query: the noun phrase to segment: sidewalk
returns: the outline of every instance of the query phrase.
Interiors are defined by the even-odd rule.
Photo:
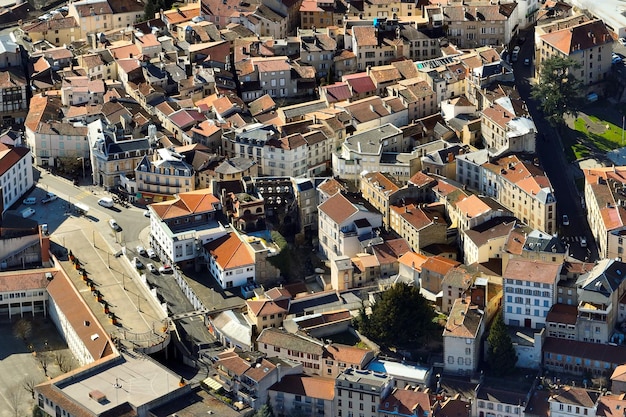
[[[83,218],[77,218],[70,222],[64,222],[54,234],[52,240],[73,253],[87,273],[88,281],[84,281],[82,275],[69,260],[61,261],[61,265],[104,328],[112,335],[128,343],[132,347],[139,346],[144,347],[151,346],[165,337],[163,331],[166,315],[141,282],[139,274],[130,268],[127,260],[123,255],[116,259],[115,252],[89,221]],[[115,318],[116,323],[112,321],[111,316]],[[109,307],[106,314],[105,307]]]

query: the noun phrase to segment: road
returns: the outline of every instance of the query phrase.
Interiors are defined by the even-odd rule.
[[[98,187],[88,186],[76,186],[66,179],[44,172],[39,178],[36,189],[22,198],[33,196],[40,201],[47,192],[55,193],[59,198],[55,201],[44,206],[40,203],[34,206],[37,212],[33,217],[41,223],[48,223],[49,232],[54,236],[55,230],[70,217],[65,212],[68,205],[80,202],[90,207],[86,218],[90,220],[96,229],[116,253],[125,245],[127,255],[131,258],[138,255],[135,249],[139,244],[147,248],[149,244],[147,229],[149,225],[149,219],[143,216],[144,209],[132,206],[128,208],[122,208],[117,205],[111,209],[97,205],[98,198],[112,196]],[[152,274],[146,271],[146,277],[151,287],[156,289],[160,300],[167,303],[169,315],[187,313],[195,310],[180,288],[171,274]],[[203,321],[198,316],[177,321],[176,325],[182,327],[185,333],[191,336],[194,340],[212,343],[214,339],[205,326]],[[116,234],[110,227],[108,222],[111,217],[115,219],[123,230]],[[143,257],[139,257],[144,264],[151,262],[158,268],[161,263]],[[18,211],[27,206],[20,205]]]
[[[557,203],[557,220],[559,224],[559,235],[569,248],[570,256],[580,260],[595,261],[598,257],[598,252],[593,240],[587,220],[586,214],[581,205],[581,195],[577,190],[574,178],[575,168],[567,161],[561,141],[555,129],[551,127],[543,117],[541,112],[537,107],[537,102],[530,97],[531,86],[534,64],[533,60],[534,44],[534,28],[524,33],[526,40],[522,45],[518,61],[513,64],[517,88],[521,97],[526,103],[529,112],[534,121],[541,138],[537,140],[536,151],[542,165],[553,187]],[[587,239],[588,247],[584,248],[580,246],[580,239],[583,235]],[[562,225],[563,215],[568,215],[570,224],[566,226]],[[523,64],[525,58],[531,58],[531,67]]]

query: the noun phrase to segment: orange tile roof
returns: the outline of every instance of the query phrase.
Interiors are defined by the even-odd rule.
[[[416,391],[409,389],[400,389],[396,388],[379,404],[379,412],[386,415],[387,413],[401,415],[430,416],[432,412],[430,404],[430,398],[429,394],[422,391]]]
[[[331,358],[337,361],[360,366],[366,366],[365,360],[369,359],[373,358],[373,354],[371,350],[335,343],[326,346],[324,357],[327,358]]]
[[[458,202],[456,206],[460,213],[469,218],[474,218],[481,215],[486,213],[492,209],[476,195],[472,195]]]
[[[31,98],[29,109],[24,125],[33,131],[37,131],[40,122],[50,120],[57,120],[61,107],[61,103],[59,99],[50,97],[45,95],[39,94]]]
[[[231,232],[204,245],[205,249],[214,257],[216,263],[224,270],[239,268],[248,265],[254,265],[254,258],[243,241],[234,233]]]
[[[369,46],[378,46],[378,40],[376,36],[375,29],[373,26],[355,26],[352,28],[352,32],[358,46],[358,47]]]
[[[113,353],[109,338],[107,332],[104,330],[71,281],[62,270],[58,270],[54,275],[54,279],[47,285],[47,290],[54,303],[63,313],[65,317],[94,360],[100,359]],[[90,322],[87,327],[84,322]],[[99,337],[95,337],[96,333]]]
[[[270,387],[269,391],[288,393],[302,396],[314,399],[322,399],[328,401],[333,401],[335,394],[335,378],[326,378],[318,376],[308,375],[286,375],[281,380]]]
[[[478,337],[481,323],[483,319],[483,314],[476,305],[471,305],[471,297],[465,297],[467,298],[457,299],[454,303],[446,324],[443,334],[444,337],[449,337],[474,338]]]
[[[329,196],[333,196],[335,194],[343,190],[344,191],[346,190],[343,185],[333,178],[326,180],[318,186],[318,190],[324,193]]]
[[[285,299],[291,299],[291,294],[287,289],[280,287],[275,287],[265,292],[265,296],[270,299],[276,301],[277,301]]]
[[[399,262],[402,264],[412,268],[416,270],[421,271],[421,266],[429,259],[427,256],[414,252],[407,252],[399,258]]]
[[[439,274],[443,276],[451,269],[461,264],[460,262],[439,256],[435,256],[433,257],[429,257],[422,265],[422,270],[426,269],[427,270]]]
[[[169,24],[173,25],[188,21],[195,17],[200,16],[201,6],[200,2],[190,5],[178,8],[174,10],[165,11],[163,14]]]
[[[392,193],[400,189],[400,186],[390,174],[378,172],[367,173],[364,177],[369,182],[382,189],[387,194]]]
[[[613,43],[613,39],[604,23],[600,20],[588,21],[578,25],[549,33],[540,36],[541,40],[560,51],[565,55],[569,55],[578,51],[585,50],[604,45]]]
[[[158,203],[154,203],[150,205],[161,220],[170,219],[183,216],[187,216],[196,213],[202,213],[216,211],[216,205],[219,204],[219,199],[212,194],[207,188],[193,191],[178,194],[176,199]]]

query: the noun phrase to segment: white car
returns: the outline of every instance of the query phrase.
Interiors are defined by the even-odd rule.
[[[146,249],[142,246],[140,245],[136,247],[136,251],[139,255],[144,256],[148,255],[147,254]]]
[[[172,273],[173,271],[172,267],[169,265],[165,264],[159,268],[159,272],[162,273]]]
[[[626,46],[626,38],[622,37],[621,36],[618,40],[618,41],[622,46]]]
[[[40,201],[44,204],[51,202],[59,198],[58,197],[58,196],[53,193],[48,192],[46,195],[46,197]]]
[[[563,227],[564,226],[569,226],[569,224],[570,224],[568,215],[563,215],[562,220]]]
[[[145,210],[143,213],[144,217],[150,218],[150,212],[149,210]]]
[[[114,219],[110,219],[109,222],[110,227],[115,231],[117,232],[121,231],[121,227],[118,224]]]
[[[146,252],[148,258],[153,259],[155,259],[157,256],[155,252],[152,248],[148,248]]]
[[[36,204],[37,201],[35,197],[29,197],[23,200],[23,204],[28,205],[32,205]]]
[[[148,263],[147,266],[148,270],[152,273],[154,274],[158,274],[158,271],[156,267],[152,263]]]
[[[580,246],[584,248],[587,247],[587,242],[586,237],[581,237],[580,244]]]

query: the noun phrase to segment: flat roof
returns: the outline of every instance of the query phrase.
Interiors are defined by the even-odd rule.
[[[82,374],[74,375],[55,384],[57,389],[61,390],[66,397],[97,415],[127,402],[137,408],[179,390],[180,377],[148,357],[136,354],[122,353],[121,358],[107,362],[109,366],[98,366]],[[95,389],[107,397],[105,401],[99,402],[89,397]]]
[[[424,384],[428,383],[428,377],[430,370],[430,368],[383,360],[375,359],[368,364],[367,369],[377,373],[385,373],[396,378],[403,380],[417,381]]]

